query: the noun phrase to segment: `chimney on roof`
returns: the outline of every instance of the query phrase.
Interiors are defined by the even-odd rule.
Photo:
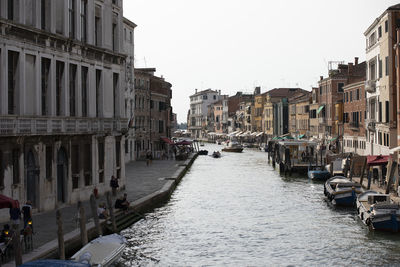
[[[320,76],[320,81],[324,80],[323,79],[323,76]]]
[[[348,75],[352,75],[351,74],[353,71],[353,63],[348,63]]]
[[[354,65],[356,65],[357,67],[359,58],[357,57],[355,57],[355,58],[354,62],[355,60]]]
[[[198,90],[199,89],[195,89],[195,93],[197,94]]]

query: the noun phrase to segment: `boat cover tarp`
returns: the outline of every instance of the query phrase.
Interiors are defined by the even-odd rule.
[[[31,262],[30,262],[20,265],[20,267],[50,267],[48,266],[57,267],[90,267],[90,265],[88,264],[80,263],[75,261],[61,260],[53,260],[50,259],[46,260],[39,260]]]
[[[165,137],[161,137],[161,141],[162,140],[166,143],[172,145],[175,143],[170,139]]]
[[[375,156],[369,155],[371,156],[367,156],[367,164],[370,166],[376,166],[383,165],[387,164],[390,157],[389,155],[379,155]]]
[[[191,145],[192,143],[193,142],[189,141],[184,140],[184,141],[173,143],[176,145]]]
[[[19,206],[19,204],[17,200],[13,200],[13,199],[6,196],[0,194],[0,209],[6,208],[10,208],[10,206],[18,208]]]

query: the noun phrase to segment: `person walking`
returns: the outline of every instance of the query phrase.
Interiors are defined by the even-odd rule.
[[[19,226],[20,222],[21,215],[21,211],[20,210],[18,201],[14,201],[14,203],[12,204],[10,204],[10,209],[9,211],[10,215],[10,219],[12,223],[13,226]]]
[[[151,150],[148,150],[146,154],[146,165],[149,166],[151,164],[152,160],[152,154]]]
[[[118,180],[113,174],[110,181],[110,186],[112,190],[112,195],[115,196],[117,195],[117,188],[119,188]]]
[[[25,205],[22,206],[22,210],[24,226],[24,230],[26,228],[29,222],[32,222],[32,204],[30,200],[27,200]],[[33,231],[33,226],[31,223],[31,227]]]

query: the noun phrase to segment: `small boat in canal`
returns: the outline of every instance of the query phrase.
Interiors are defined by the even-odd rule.
[[[307,175],[309,179],[316,181],[325,181],[331,177],[331,175],[329,171],[320,166],[309,166],[309,169]]]
[[[360,218],[370,229],[375,230],[398,232],[400,231],[400,206],[392,201],[389,194],[380,194],[375,191],[370,190],[360,194],[357,199],[357,213]]]
[[[25,263],[21,265],[18,266],[22,267],[49,267],[47,266],[56,267],[91,267],[91,265],[74,261],[66,260],[44,259],[45,260],[37,260],[30,262]]]
[[[198,155],[208,155],[208,151],[206,150],[200,150],[198,153]]]
[[[225,147],[221,150],[223,151],[226,152],[235,152],[239,153],[243,151],[243,146],[236,142],[229,142],[229,144]]]
[[[213,158],[220,158],[221,157],[221,153],[218,151],[214,151],[212,155]]]
[[[327,197],[334,205],[341,206],[354,206],[356,202],[357,196],[359,194],[362,192],[362,188],[360,184],[354,182],[347,178],[343,176],[334,176],[326,181],[324,185],[324,193]]]
[[[91,266],[102,267],[110,266],[118,260],[126,246],[126,240],[123,236],[116,234],[110,234],[112,235],[102,236],[97,238],[93,240],[87,244],[71,257],[71,260],[82,263],[86,263]]]

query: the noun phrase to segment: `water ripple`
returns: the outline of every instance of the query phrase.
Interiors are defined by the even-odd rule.
[[[247,149],[242,154],[224,153],[221,159],[204,156],[198,158],[166,205],[155,210],[144,219],[122,232],[129,242],[119,265],[126,266],[315,266],[331,265],[345,266],[352,265],[357,266],[396,265],[400,260],[400,236],[391,234],[369,232],[359,220],[353,209],[342,209],[334,208],[325,201],[322,183],[312,183],[302,177],[281,177],[267,162],[267,153]],[[206,149],[213,151],[222,147],[210,144]]]

